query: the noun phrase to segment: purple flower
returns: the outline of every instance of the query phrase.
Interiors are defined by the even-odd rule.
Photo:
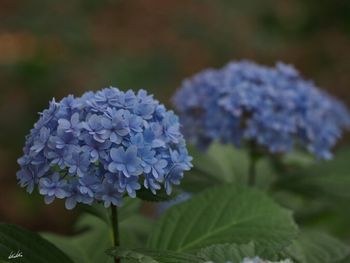
[[[130,113],[130,111],[124,111],[124,117],[128,124],[128,127],[131,131],[136,132],[142,132],[143,130],[143,122],[142,118],[134,114]]]
[[[99,142],[103,143],[109,136],[109,132],[103,127],[102,122],[102,118],[99,116],[95,114],[93,114],[88,118],[87,122],[84,123],[83,126],[94,139]]]
[[[130,197],[135,198],[136,196],[136,191],[142,188],[140,184],[137,176],[126,177],[122,175],[124,174],[119,173],[118,175],[118,179],[115,184],[117,187],[119,192],[122,193],[127,192]]]
[[[74,146],[78,144],[78,138],[72,133],[68,132],[68,133],[62,130],[58,130],[56,136],[52,136],[50,137],[49,146],[52,149],[63,149],[68,148],[72,146]]]
[[[79,113],[77,112],[71,116],[70,120],[64,119],[59,119],[58,122],[58,130],[62,130],[66,133],[72,133],[73,135],[78,137],[83,126],[83,125],[80,121]]]
[[[84,141],[87,145],[82,146],[82,151],[88,153],[89,153],[90,162],[94,163],[98,161],[99,160],[107,160],[108,158],[108,154],[107,152],[110,148],[112,144],[111,141],[106,140],[106,141],[102,143],[97,141],[93,139],[93,137],[87,134],[86,133],[83,137]]]
[[[40,130],[39,136],[34,140],[34,145],[30,148],[31,152],[35,155],[42,151],[47,145],[48,141],[50,137],[50,129],[45,127],[42,127]]]
[[[137,95],[138,101],[135,108],[135,114],[136,114],[147,120],[152,118],[156,106],[154,103],[154,101],[153,96],[149,95],[147,95],[147,92],[143,90],[140,90]]]
[[[19,159],[18,163],[22,166],[21,170],[17,172],[16,176],[19,181],[20,186],[22,187],[26,187],[28,192],[31,193],[33,192],[35,184],[37,184],[40,178],[44,176],[47,171],[48,173],[49,167],[49,166],[44,163],[45,164],[31,164],[32,160],[32,159],[28,157],[24,157]]]
[[[106,208],[110,206],[112,204],[116,206],[121,206],[122,202],[122,193],[119,192],[117,187],[115,187],[115,183],[112,181],[107,177],[103,180],[100,190],[97,195],[98,199],[102,200]]]
[[[66,157],[71,155],[73,151],[77,151],[76,146],[70,146],[72,147],[61,149],[54,149],[49,151],[46,156],[51,160],[50,165],[53,166],[57,165],[60,167],[58,168],[64,169],[66,166],[66,160],[65,162]]]
[[[253,141],[259,145],[264,146],[270,153],[283,153],[291,151],[297,147],[301,147],[311,152],[319,158],[328,159],[332,157],[331,150],[342,135],[343,129],[350,129],[350,114],[344,105],[321,90],[310,81],[304,80],[298,72],[292,66],[281,63],[277,63],[275,67],[269,67],[261,66],[249,61],[230,62],[219,70],[211,69],[205,70],[184,81],[181,87],[175,95],[173,101],[180,115],[185,136],[200,148],[205,148],[213,141],[217,140],[223,143],[230,143],[240,147],[241,141]],[[172,140],[174,135],[173,128],[167,134]]]
[[[121,94],[121,93],[119,90],[111,88],[112,89],[103,89],[103,90],[96,93],[95,99],[96,103],[102,106],[118,106]]]
[[[67,165],[69,166],[69,170],[68,170],[71,175],[76,175],[79,177],[83,177],[87,174],[90,167],[89,153],[85,152],[81,152],[75,151],[69,156],[67,156],[66,161]]]
[[[59,173],[53,173],[50,179],[49,177],[41,178],[39,182],[40,194],[44,195],[45,197],[45,204],[49,204],[53,202],[55,198],[63,199],[63,198],[67,197],[68,193],[66,192],[65,188],[67,184],[67,181],[61,179]]]
[[[120,144],[125,136],[129,134],[130,130],[129,129],[127,120],[125,120],[124,114],[124,110],[121,109],[119,110],[108,108],[106,112],[106,114],[107,118],[102,118],[101,122],[103,127],[108,131],[110,141],[117,144]]]
[[[92,204],[94,200],[94,198],[89,196],[86,192],[86,194],[83,194],[80,190],[80,185],[78,181],[79,180],[74,179],[69,182],[67,189],[68,194],[65,203],[65,207],[69,210],[73,209],[77,204],[78,203],[88,204]]]
[[[112,160],[113,161],[109,164],[108,169],[111,173],[115,173],[119,171],[123,172],[123,174],[127,177],[136,176],[140,175],[143,171],[141,165],[141,161],[139,157],[138,159],[137,152],[137,147],[133,146],[131,146],[127,149],[125,151],[123,147],[115,148],[111,149],[110,155]]]
[[[84,195],[87,195],[92,198],[94,197],[95,193],[99,188],[101,183],[99,178],[93,175],[89,175],[79,178],[79,184],[78,188],[80,193]]]
[[[123,92],[115,88],[109,88],[96,92],[88,92],[77,98],[71,95],[63,99],[58,103],[54,101],[50,102],[49,108],[41,113],[40,118],[28,135],[23,150],[24,155],[18,161],[21,168],[17,175],[19,184],[31,193],[38,184],[39,192],[45,196],[45,202],[50,203],[56,198],[66,198],[65,205],[67,209],[73,209],[78,203],[89,204],[96,202],[103,202],[106,207],[113,205],[121,205],[123,196],[127,194],[131,197],[136,197],[137,191],[144,187],[155,193],[163,187],[171,189],[172,182],[178,183],[179,177],[171,178],[173,173],[171,169],[175,164],[179,169],[179,173],[189,169],[190,161],[183,138],[179,131],[178,119],[162,105],[144,90],[140,91],[136,94],[132,91]],[[170,158],[172,151],[178,152],[178,158]]]
[[[144,186],[145,188],[150,190],[154,195],[156,195],[156,191],[161,189],[161,184],[155,180],[153,176],[150,174],[146,174],[145,177],[144,182]]]
[[[172,142],[177,143],[178,143],[181,138],[180,127],[180,125],[177,116],[175,115],[171,112],[170,112],[166,114],[163,120],[164,133]]]

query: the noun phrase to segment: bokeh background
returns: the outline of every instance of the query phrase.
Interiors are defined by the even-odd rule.
[[[12,0],[0,0],[0,220],[23,225],[34,230],[52,230],[56,232],[68,232],[76,214],[65,210],[62,202],[56,201],[50,206],[44,205],[41,197],[35,194],[31,197],[17,185],[15,174],[18,168],[15,160],[20,156],[25,136],[38,117],[37,113],[47,107],[49,100],[53,97],[59,100],[68,94],[79,95],[88,90],[96,90],[110,85],[125,89],[146,89],[162,102],[169,105],[171,96],[184,78],[206,67],[219,67],[231,60],[251,59],[264,64],[272,65],[279,60],[293,64],[309,79],[314,79],[317,84],[350,105],[350,1],[344,0],[180,0],[173,1],[155,0],[75,0],[66,1],[38,0],[19,1]]]

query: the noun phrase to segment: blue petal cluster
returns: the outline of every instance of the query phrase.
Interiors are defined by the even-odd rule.
[[[179,184],[185,170],[191,169],[191,158],[188,154],[183,137],[179,130],[179,122],[177,116],[171,111],[167,111],[164,106],[142,89],[136,94],[132,91],[123,92],[116,88],[107,88],[95,93],[87,92],[81,98],[76,98],[71,95],[63,99],[59,102],[51,101],[48,109],[43,111],[40,118],[26,138],[23,157],[18,160],[21,169],[17,174],[19,184],[31,193],[37,184],[41,195],[45,195],[45,203],[51,203],[55,198],[66,199],[66,209],[73,209],[77,203],[91,204],[95,202],[103,202],[105,207],[122,204],[122,196],[127,195],[134,197],[142,185],[154,194],[163,187],[169,195],[173,185]]]
[[[243,140],[253,141],[265,147],[272,153],[282,153],[291,151],[295,146],[304,148],[322,159],[328,159],[332,157],[331,150],[341,136],[343,128],[350,128],[350,116],[345,106],[341,103],[316,87],[313,82],[304,80],[292,66],[281,63],[277,63],[273,68],[258,65],[250,61],[230,62],[221,69],[207,69],[184,81],[172,100],[180,116],[185,137],[200,147],[206,147],[214,140],[218,140],[224,143],[230,143],[239,146]]]

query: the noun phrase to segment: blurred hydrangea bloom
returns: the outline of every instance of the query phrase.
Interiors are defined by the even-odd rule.
[[[26,138],[23,157],[18,160],[21,169],[17,174],[19,184],[31,193],[37,184],[41,195],[45,195],[45,202],[50,203],[56,198],[66,199],[66,207],[71,210],[78,203],[91,204],[96,201],[101,202],[107,207],[111,205],[121,205],[123,195],[134,197],[142,185],[154,193],[164,187],[169,195],[172,190],[172,185],[179,184],[184,171],[191,169],[191,158],[188,154],[183,137],[179,130],[179,124],[177,116],[171,111],[167,111],[164,106],[143,90],[136,94],[132,91],[123,92],[115,88],[107,88],[95,93],[87,92],[81,98],[76,98],[70,95],[59,102],[51,101],[49,107],[40,114],[40,118]]]
[[[231,62],[221,69],[207,69],[184,81],[181,87],[173,98],[174,105],[179,113],[185,136],[192,142],[203,148],[207,147],[213,140],[218,140],[224,143],[230,143],[239,146],[243,139],[255,141],[257,144],[265,146],[271,153],[281,153],[291,151],[295,145],[303,147],[320,158],[327,159],[332,158],[331,149],[342,135],[342,130],[350,127],[350,116],[345,106],[341,103],[316,87],[313,82],[304,80],[292,66],[278,62],[274,68],[261,66],[249,61],[241,61],[239,62]]]

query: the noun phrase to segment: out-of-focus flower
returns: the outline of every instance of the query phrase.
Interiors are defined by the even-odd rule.
[[[45,195],[45,203],[51,203],[55,198],[66,199],[66,208],[73,209],[77,203],[91,204],[95,202],[103,202],[106,207],[112,205],[121,205],[123,195],[135,196],[141,185],[155,193],[163,187],[170,194],[173,184],[179,184],[184,172],[191,168],[191,158],[188,154],[183,137],[179,130],[178,117],[171,111],[166,111],[165,107],[146,92],[142,90],[136,94],[130,90],[125,93],[116,88],[108,88],[94,93],[89,91],[79,98],[75,98],[71,95],[58,102],[53,100],[47,110],[43,111],[40,118],[26,138],[23,157],[18,160],[21,170],[16,174],[21,186],[26,187],[28,192],[32,192],[36,184],[41,195]]]
[[[277,63],[276,67],[272,68],[258,65],[248,61],[233,62],[218,70],[212,69],[205,70],[184,81],[181,87],[175,95],[173,101],[182,121],[184,136],[200,147],[207,147],[213,140],[218,140],[224,143],[230,143],[239,146],[243,140],[249,140],[263,146],[273,153],[282,153],[290,151],[296,146],[304,148],[313,153],[319,158],[328,159],[332,157],[331,150],[341,136],[343,129],[350,127],[350,116],[345,106],[340,102],[319,89],[310,81],[305,81],[292,66],[281,63]]]

